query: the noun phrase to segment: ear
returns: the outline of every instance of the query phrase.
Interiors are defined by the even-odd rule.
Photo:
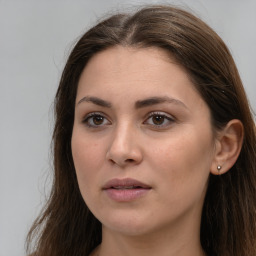
[[[211,173],[215,175],[225,174],[235,163],[240,153],[243,142],[244,131],[243,126],[240,120],[234,119],[229,121],[225,127],[219,132],[216,139],[216,145],[215,149],[214,158],[211,167]]]

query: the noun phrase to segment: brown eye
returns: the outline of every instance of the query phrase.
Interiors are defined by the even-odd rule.
[[[98,113],[91,113],[86,116],[86,117],[83,121],[84,124],[89,127],[95,128],[102,127],[108,125],[110,125],[111,124],[109,120],[102,114]]]
[[[156,115],[152,117],[152,122],[156,125],[162,125],[164,123],[165,119],[165,117],[161,115]]]
[[[97,115],[93,117],[92,120],[94,125],[99,125],[103,124],[104,120],[104,117],[99,115]]]
[[[163,112],[152,112],[154,113],[150,113],[149,117],[142,123],[149,125],[154,129],[162,129],[170,127],[175,121],[175,119],[170,115]]]

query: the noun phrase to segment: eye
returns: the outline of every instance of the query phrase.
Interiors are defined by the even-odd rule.
[[[95,113],[91,113],[87,115],[83,121],[84,124],[89,127],[96,128],[101,127],[107,125],[111,124],[110,123],[110,121],[101,113],[97,113],[97,112]]]
[[[169,126],[175,121],[173,117],[162,112],[154,112],[150,113],[148,118],[144,122],[144,124],[148,124],[157,128],[164,128]]]

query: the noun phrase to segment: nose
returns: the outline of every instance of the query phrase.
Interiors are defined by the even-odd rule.
[[[108,161],[112,162],[112,163],[117,165],[122,168],[128,165],[135,165],[139,164],[142,160],[143,156],[142,155],[142,151],[139,144],[139,138],[138,133],[135,128],[132,128],[128,125],[123,125],[119,127],[118,126],[114,132],[113,130],[113,136],[111,140],[109,148],[108,148],[106,156]]]

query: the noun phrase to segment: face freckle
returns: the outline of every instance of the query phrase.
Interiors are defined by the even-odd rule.
[[[143,234],[180,225],[199,225],[202,207],[211,166],[215,156],[214,147],[214,138],[211,125],[209,108],[197,92],[184,69],[170,60],[167,54],[162,50],[155,48],[137,49],[118,46],[99,53],[90,60],[82,73],[78,86],[72,141],[72,153],[80,190],[84,200],[94,215],[101,221],[104,230],[125,234],[136,235]],[[134,196],[130,188],[125,188],[123,192],[115,188],[109,194],[103,187],[113,180],[133,179],[147,185],[147,191],[134,191],[140,196]],[[104,122],[100,124],[90,119],[90,124],[80,121],[86,116],[94,113],[103,117]],[[163,122],[155,123],[150,119],[152,115],[161,115]],[[108,103],[103,106],[98,99]]]

